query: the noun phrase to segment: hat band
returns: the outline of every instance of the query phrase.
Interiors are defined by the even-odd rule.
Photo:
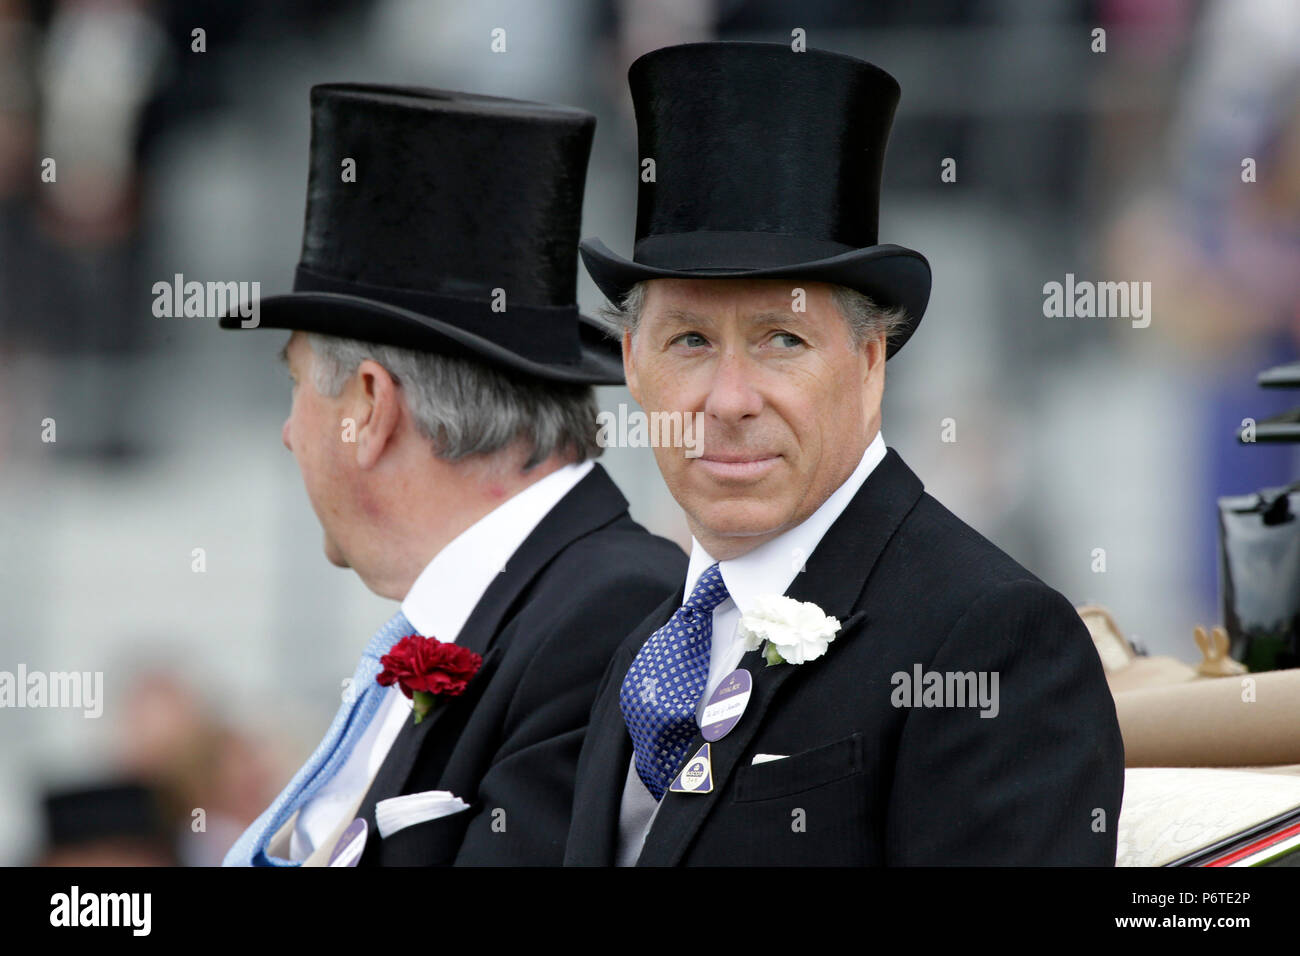
[[[508,301],[504,311],[495,313],[487,300],[370,284],[333,277],[300,265],[296,268],[293,292],[318,292],[350,295],[401,308],[453,326],[498,345],[522,357],[549,364],[578,364],[580,357],[577,304],[561,306],[510,305]]]
[[[854,251],[857,247],[834,241],[778,233],[700,230],[689,232],[652,235],[637,241],[634,248],[634,261],[644,265],[679,271],[725,270],[736,271],[776,268],[821,260]]]

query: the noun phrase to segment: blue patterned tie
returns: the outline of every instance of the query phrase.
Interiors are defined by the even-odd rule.
[[[620,690],[620,706],[634,746],[637,774],[655,799],[659,801],[674,777],[697,730],[695,711],[707,684],[712,636],[712,611],[729,596],[716,562],[701,575],[685,604],[643,644],[630,667]]]
[[[357,667],[349,693],[337,712],[325,737],[305,764],[265,812],[245,831],[228,852],[222,866],[296,866],[300,863],[266,854],[266,845],[284,823],[341,769],[376,712],[388,688],[380,686],[375,679],[381,670],[380,659],[403,637],[416,631],[400,610],[370,640]]]

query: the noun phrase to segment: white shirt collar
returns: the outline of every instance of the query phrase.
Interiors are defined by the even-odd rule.
[[[879,430],[867,447],[860,462],[851,474],[812,515],[800,524],[738,558],[716,562],[693,536],[683,599],[689,596],[701,574],[715,563],[719,563],[719,569],[729,594],[742,613],[746,613],[757,595],[783,595],[807,559],[813,552],[826,532],[844,510],[873,470],[885,456],[886,446]]]
[[[592,470],[594,462],[590,460],[577,464],[567,464],[508,499],[448,543],[429,563],[415,581],[401,605],[402,612],[420,634],[447,642],[454,642],[466,621],[497,574],[505,568],[508,560],[554,506]]]

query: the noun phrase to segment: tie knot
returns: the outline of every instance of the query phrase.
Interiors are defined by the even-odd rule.
[[[728,598],[729,594],[720,572],[719,564],[715,563],[702,574],[684,605],[684,607],[704,612],[710,612]]]
[[[400,610],[377,631],[368,644],[363,655],[377,662],[403,637],[417,632],[414,627]]]

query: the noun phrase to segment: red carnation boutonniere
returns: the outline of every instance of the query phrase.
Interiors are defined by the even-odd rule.
[[[417,726],[432,707],[438,695],[459,696],[482,664],[480,655],[464,647],[411,633],[398,641],[380,661],[383,670],[376,677],[378,684],[387,687],[396,682],[407,698],[413,700],[414,722]]]

